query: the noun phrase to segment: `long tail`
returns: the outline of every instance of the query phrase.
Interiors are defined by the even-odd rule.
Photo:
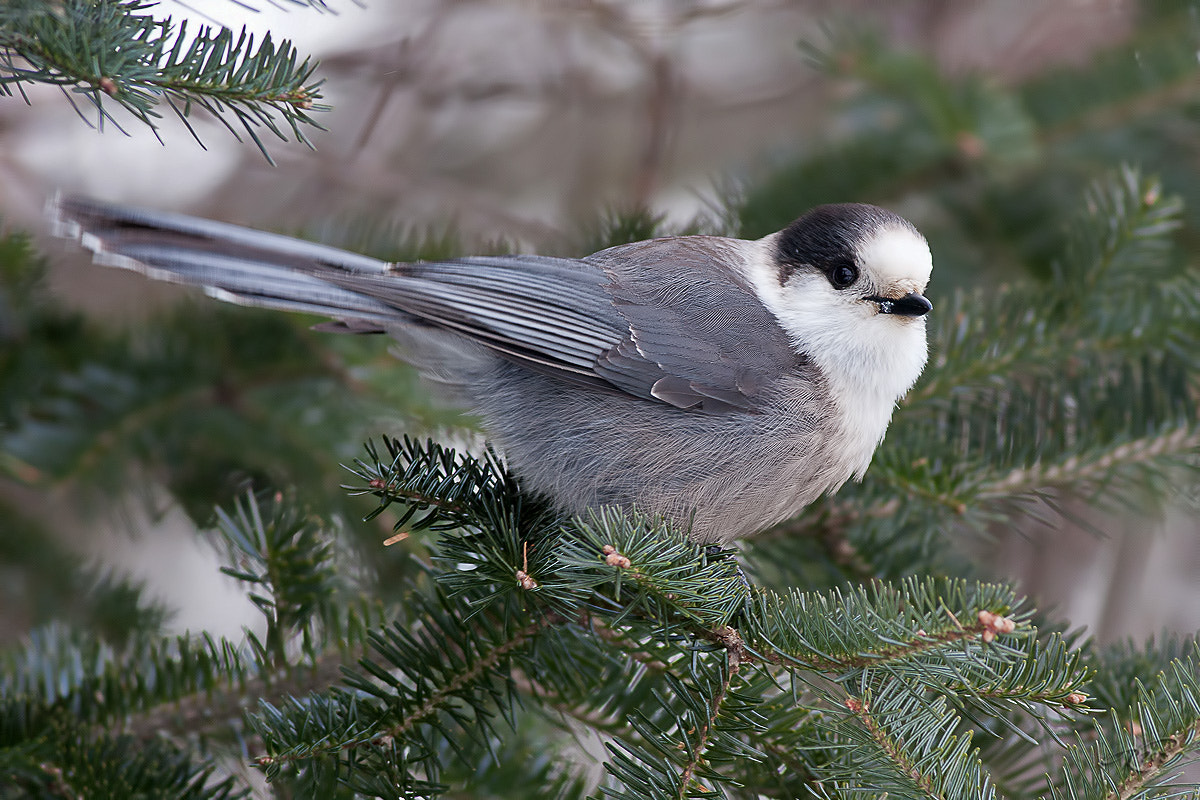
[[[313,313],[370,325],[386,325],[404,314],[375,298],[340,287],[321,279],[325,276],[353,274],[378,275],[389,271],[389,263],[332,247],[184,215],[127,207],[75,196],[57,198],[50,208],[56,235],[79,240],[102,264],[138,271],[153,278],[202,287],[209,294],[220,299],[245,305]]]

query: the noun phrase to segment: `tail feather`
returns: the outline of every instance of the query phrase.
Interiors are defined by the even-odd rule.
[[[103,264],[137,271],[157,279],[201,287],[210,295],[229,302],[282,310],[312,313],[376,326],[406,318],[398,309],[377,299],[334,285],[321,276],[353,274],[376,275],[388,272],[389,263],[324,245],[183,215],[127,207],[79,197],[57,198],[51,210],[56,235],[79,240]]]

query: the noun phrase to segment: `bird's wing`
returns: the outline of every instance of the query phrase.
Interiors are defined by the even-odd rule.
[[[462,333],[530,367],[681,408],[697,408],[711,412],[758,409],[766,389],[781,375],[795,370],[798,359],[777,322],[724,259],[738,256],[721,250],[723,240],[711,236],[627,244],[581,260],[528,256],[493,256],[395,266],[389,274],[332,276],[328,280],[401,309],[423,321]]]
[[[704,236],[615,247],[583,260],[520,255],[480,257],[396,265],[323,245],[187,216],[118,206],[83,198],[65,198],[55,208],[61,232],[80,239],[104,263],[134,269],[160,279],[201,286],[218,298],[244,304],[327,315],[349,332],[382,331],[415,321],[461,334],[525,366],[567,379],[685,408],[719,411],[757,408],[765,388],[795,364],[796,357],[766,308],[718,262],[722,240]]]
[[[717,412],[733,409],[756,410],[772,383],[802,367],[805,359],[793,350],[783,330],[737,269],[745,255],[738,249],[741,243],[718,237],[688,237],[637,242],[593,254],[588,260],[601,265],[610,276],[609,292],[629,327],[619,344],[603,353],[594,370],[611,383],[634,395],[655,398],[682,408],[697,408]]]
[[[460,333],[528,367],[578,381],[608,386],[594,370],[598,356],[618,343],[627,329],[605,288],[607,280],[602,270],[579,260],[525,255],[478,257],[394,265],[388,273],[375,275],[351,274],[324,276],[325,280],[343,288],[369,296],[427,324]]]

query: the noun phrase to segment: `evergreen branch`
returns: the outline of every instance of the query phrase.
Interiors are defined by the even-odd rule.
[[[663,660],[661,656],[647,650],[644,642],[632,637],[628,628],[618,628],[607,619],[584,611],[580,616],[579,624],[596,633],[606,644],[615,648],[628,658],[649,670],[663,674],[670,669],[670,664]]]
[[[613,757],[604,767],[625,786],[623,791],[603,786],[605,796],[629,799],[707,797],[718,796],[720,785],[737,784],[731,773],[718,771],[715,766],[721,763],[733,765],[763,758],[762,754],[742,740],[743,735],[761,729],[760,700],[756,692],[739,692],[734,689],[735,674],[724,661],[710,665],[712,658],[691,659],[681,676],[667,674],[660,690],[654,692],[654,702],[637,710],[630,723],[640,742],[637,746],[623,737],[605,745]]]
[[[850,694],[843,704],[858,726],[840,725],[839,729],[864,746],[847,752],[848,760],[856,774],[855,785],[868,785],[878,790],[889,788],[901,796],[918,796],[935,800],[953,800],[957,798],[994,798],[995,790],[971,749],[971,736],[952,734],[958,724],[958,718],[947,709],[943,697],[927,702],[892,686],[873,696],[858,697]]]
[[[1171,248],[1168,236],[1181,226],[1182,201],[1177,197],[1164,197],[1160,181],[1155,177],[1146,178],[1133,166],[1123,165],[1104,178],[1093,182],[1085,192],[1082,211],[1071,224],[1065,257],[1055,264],[1053,277],[1074,294],[1081,293],[1091,299],[1119,288],[1133,289],[1146,283],[1156,269],[1162,269]],[[1074,309],[1087,311],[1092,304],[1073,302]]]
[[[46,797],[61,798],[110,797],[114,798],[169,797],[181,800],[234,800],[248,796],[248,789],[239,789],[233,776],[217,779],[217,766],[212,758],[200,755],[193,750],[162,740],[138,741],[131,737],[88,728],[66,714],[59,714],[41,736],[20,746],[0,748],[0,772],[5,778],[0,787],[0,795],[7,797]]]
[[[362,481],[363,485],[342,487],[353,495],[371,494],[379,498],[379,505],[364,518],[373,519],[396,503],[406,507],[393,527],[394,531],[444,530],[468,527],[476,530],[520,505],[516,480],[504,469],[494,451],[488,450],[482,459],[460,454],[431,440],[421,443],[406,436],[401,440],[382,437],[389,458],[383,459],[373,441],[365,445],[369,461],[357,459],[347,469]]]
[[[318,125],[306,112],[325,107],[317,105],[320,82],[310,82],[315,65],[299,61],[296,49],[287,40],[276,46],[267,34],[256,48],[253,36],[244,30],[235,40],[232,30],[204,28],[189,38],[186,20],[176,28],[170,16],[160,20],[140,12],[154,4],[138,0],[66,0],[55,5],[32,0],[16,0],[0,12],[0,92],[8,93],[26,83],[55,84],[84,96],[96,107],[102,121],[111,118],[103,105],[106,98],[118,104],[151,129],[157,129],[155,107],[161,97],[186,124],[193,105],[207,110],[240,139],[228,117],[236,121],[270,162],[270,158],[256,129],[263,127],[282,140],[288,139],[274,119],[280,116],[297,140],[306,142],[299,125]]]
[[[1172,332],[1171,322],[1188,309],[1179,306],[1194,303],[1194,276],[1184,276],[1193,299],[1177,296],[1165,271],[1171,249],[1170,235],[1180,226],[1182,203],[1178,197],[1165,196],[1159,181],[1125,165],[1093,183],[1085,192],[1080,212],[1071,218],[1064,254],[1052,264],[1053,280],[1034,285],[1018,284],[958,293],[940,304],[929,344],[935,363],[908,399],[908,405],[922,405],[933,399],[957,395],[981,380],[993,382],[996,375],[1052,375],[1077,359],[1094,362],[1096,355],[1126,357],[1131,348],[1141,356],[1155,352]],[[1034,311],[1051,303],[1050,311]]]
[[[1114,444],[1107,449],[1091,453],[1087,460],[1072,456],[1057,464],[1036,464],[1026,468],[1017,468],[1002,476],[981,486],[978,495],[981,500],[995,499],[1052,487],[1078,487],[1093,483],[1105,483],[1114,470],[1132,465],[1146,465],[1168,456],[1178,456],[1194,452],[1200,445],[1200,431],[1192,431],[1185,428],[1175,428],[1155,435]]]
[[[800,797],[801,786],[805,796],[820,797],[817,793],[823,785],[801,749],[809,746],[817,737],[813,731],[800,728],[808,735],[796,738],[804,740],[782,744],[774,739],[763,741],[761,737],[754,740],[755,746],[765,754],[760,780],[761,794],[774,797]],[[772,715],[772,721],[786,715],[781,710]],[[753,788],[749,781],[745,781],[748,788]]]
[[[229,642],[205,636],[194,639],[178,637],[140,641],[133,648],[120,653],[94,640],[88,640],[60,626],[52,625],[33,633],[26,648],[3,655],[4,671],[0,687],[5,695],[28,697],[40,707],[67,707],[82,720],[99,723],[119,718],[222,685],[243,685],[260,672],[257,665],[243,650]]]
[[[386,730],[385,735],[394,738],[402,738],[411,731],[413,727],[429,718],[450,698],[458,694],[465,688],[477,682],[485,675],[495,669],[515,651],[527,645],[533,637],[553,621],[552,617],[543,617],[518,630],[504,642],[480,658],[469,668],[453,676],[428,697],[420,707],[413,710]]]
[[[487,449],[481,458],[460,453],[431,441],[419,443],[405,437],[404,441],[383,438],[389,454],[383,459],[373,442],[367,444],[368,460],[356,460],[350,469],[363,484],[344,487],[354,494],[371,494],[379,498],[379,504],[365,519],[372,519],[397,503],[402,509],[392,529],[403,535],[425,529],[442,532],[434,548],[434,560],[449,567],[438,574],[439,583],[452,595],[469,596],[480,605],[502,600],[515,591],[536,592],[542,580],[553,579],[553,549],[559,536],[560,517],[543,498],[523,494],[514,476],[503,466],[494,451]],[[560,602],[556,610],[570,616],[575,613],[570,603]]]
[[[1168,767],[1177,764],[1182,756],[1200,750],[1195,741],[1200,737],[1200,720],[1190,726],[1175,733],[1158,747],[1141,754],[1141,762],[1131,768],[1131,774],[1117,786],[1115,790],[1106,796],[1104,800],[1129,800],[1143,794],[1146,788]]]
[[[1171,671],[1173,662],[1184,662],[1193,655],[1198,645],[1196,633],[1186,637],[1164,633],[1161,637],[1151,637],[1144,643],[1129,641],[1112,645],[1093,655],[1096,675],[1091,684],[1091,691],[1102,705],[1111,709],[1128,709],[1136,703],[1138,692],[1138,680],[1145,680],[1147,676],[1166,674]]]
[[[299,665],[270,677],[262,676],[245,679],[236,687],[217,688],[211,686],[197,692],[176,697],[167,704],[130,716],[125,729],[138,740],[147,740],[167,732],[176,736],[184,737],[242,720],[244,714],[261,700],[270,703],[283,702],[288,698],[326,689],[340,678],[346,666],[359,658],[352,652],[337,651],[322,654],[310,664]]]
[[[908,660],[927,653],[945,652],[947,646],[982,640],[995,623],[988,617],[979,617],[982,612],[1002,617],[1013,613],[1019,604],[1008,588],[995,585],[950,581],[906,579],[897,586],[880,583],[834,591],[828,594],[793,592],[781,594],[761,590],[754,599],[743,634],[749,651],[754,657],[800,668],[833,673]]]
[[[282,492],[265,509],[253,493],[248,492],[244,502],[239,499],[234,516],[217,508],[217,522],[227,551],[229,564],[220,568],[223,573],[255,587],[248,597],[267,619],[266,651],[277,667],[287,664],[286,644],[301,634],[309,648],[313,647],[311,626],[317,616],[329,616],[337,587],[332,562],[332,544],[324,525],[298,511],[292,503],[284,503]]]
[[[272,778],[286,765],[315,766],[318,760],[333,758],[336,763],[353,763],[359,749],[405,770],[408,757],[398,754],[411,751],[432,776],[440,767],[430,759],[440,740],[465,757],[470,739],[482,744],[491,726],[489,708],[508,705],[495,683],[507,663],[558,618],[547,615],[518,627],[494,614],[481,613],[464,620],[443,596],[435,600],[417,602],[416,610],[424,623],[410,633],[399,624],[371,634],[369,643],[375,657],[360,659],[361,672],[345,672],[346,689],[337,688],[326,694],[290,701],[281,708],[264,702],[250,720],[267,750],[253,761]],[[328,720],[342,720],[336,730],[329,727]]]
[[[1087,710],[1083,690],[1090,672],[1080,666],[1080,653],[1069,649],[1059,635],[1040,643],[1031,629],[1017,633],[1017,618],[992,612],[963,586],[933,586],[907,581],[895,588],[883,586],[870,594],[863,588],[852,594],[770,596],[765,593],[747,615],[749,661],[762,660],[792,670],[819,672],[839,685],[860,682],[871,685],[902,686],[918,696],[930,694],[973,714],[986,713],[1002,721],[1018,707],[1054,735],[1043,719],[1044,706],[1072,714]],[[992,596],[985,599],[1011,607],[1012,597]],[[1010,722],[1002,723],[1029,742],[1033,739]]]
[[[609,627],[604,619],[582,614],[577,622],[557,625],[540,641],[538,651],[511,672],[515,686],[539,705],[574,719],[599,734],[610,736],[635,737],[636,733],[627,720],[654,702],[654,694],[668,675],[691,657],[674,642],[664,642],[661,638],[647,635],[634,636],[631,624],[618,629]]]
[[[1157,359],[1148,358],[1111,367],[1103,363],[1072,369],[1072,373],[1041,381],[1029,389],[1014,383],[994,392],[988,403],[981,397],[953,403],[935,418],[937,427],[949,435],[943,446],[956,454],[950,469],[913,469],[901,451],[881,452],[874,478],[897,485],[927,502],[935,500],[959,516],[988,502],[1046,488],[1067,488],[1082,495],[1095,487],[1117,488],[1139,473],[1138,489],[1150,483],[1149,478],[1164,473],[1196,444],[1193,377],[1190,365],[1173,358]],[[991,425],[973,424],[982,406],[992,408]]]
[[[333,597],[332,571],[327,563],[328,545],[312,520],[292,513],[292,507],[277,501],[265,516],[252,496],[234,517],[221,512],[222,531],[231,550],[244,559],[258,559],[265,567],[264,575],[251,575],[247,561],[230,573],[243,580],[267,585],[275,598],[256,597],[270,620],[267,649],[248,633],[249,649],[207,637],[158,639],[142,633],[126,647],[118,651],[96,642],[80,642],[72,632],[54,626],[39,634],[23,652],[9,657],[24,667],[7,671],[5,688],[31,699],[41,708],[71,707],[78,719],[103,724],[122,718],[137,736],[153,736],[175,719],[188,731],[203,725],[235,725],[252,698],[270,696],[272,687],[294,691],[312,680],[328,682],[328,664],[340,662],[362,637],[370,611],[329,605]],[[300,639],[312,665],[290,663],[286,646]],[[322,624],[320,630],[309,623],[318,615]],[[162,707],[173,702],[173,711]]]
[[[870,705],[861,698],[849,695],[845,701],[845,707],[858,718],[885,757],[895,765],[900,773],[909,777],[926,796],[940,800],[947,800],[943,796],[937,793],[930,776],[922,773],[918,766],[890,735],[878,717],[871,713]]]
[[[324,483],[331,444],[319,435],[340,439],[351,426],[350,417],[364,411],[357,396],[326,409],[316,424],[288,416],[312,408],[312,398],[331,391],[336,377],[320,364],[312,335],[298,331],[287,319],[260,313],[195,313],[194,309],[170,315],[144,336],[114,335],[80,326],[64,345],[76,354],[50,372],[46,364],[56,364],[54,354],[45,354],[41,363],[28,365],[17,377],[29,385],[15,409],[21,413],[15,423],[0,432],[0,446],[9,458],[42,480],[77,478],[82,489],[114,490],[132,475],[135,463],[144,466],[161,484],[172,488],[195,520],[211,517],[214,495],[194,499],[184,490],[202,472],[223,481],[231,468],[276,478],[286,473],[291,481],[316,471]],[[236,468],[228,454],[240,451]],[[40,324],[57,326],[52,319]]]
[[[658,522],[636,515],[626,515],[616,508],[605,507],[573,522],[570,537],[564,537],[557,554],[557,561],[563,574],[561,579],[581,588],[611,591],[612,596],[604,595],[604,605],[621,609],[617,619],[636,610],[663,624],[669,629],[685,620],[703,630],[714,630],[723,626],[742,609],[749,594],[749,587],[736,562],[727,555],[710,557],[706,549]]]
[[[169,731],[188,736],[204,730],[238,725],[245,711],[260,699],[283,698],[311,689],[328,687],[351,656],[345,649],[324,653],[308,664],[295,664],[286,671],[265,669],[241,647],[206,636],[195,639],[181,637],[139,642],[123,653],[90,642],[80,642],[78,635],[55,626],[35,632],[29,646],[19,653],[5,654],[0,695],[23,699],[22,718],[41,721],[24,734],[33,739],[39,725],[51,722],[56,709],[69,709],[76,720],[104,729],[118,728],[145,742]],[[14,718],[0,713],[0,727],[11,725]]]
[[[1045,644],[1035,640],[1023,658],[1013,664],[1009,669],[1000,671],[991,682],[983,685],[965,683],[948,687],[955,693],[970,694],[985,698],[1015,702],[1027,707],[1032,703],[1052,705],[1079,711],[1087,698],[1083,692],[1093,672],[1080,666],[1081,651],[1068,649],[1061,636],[1055,633]]]
[[[1187,657],[1174,659],[1147,683],[1140,678],[1133,678],[1133,702],[1121,716],[1125,723],[1094,728],[1094,742],[1089,745],[1073,745],[1067,750],[1061,786],[1051,785],[1051,798],[1122,800],[1147,796],[1150,789],[1166,789],[1171,776],[1168,772],[1185,757],[1200,755],[1200,646],[1194,643]]]
[[[697,769],[708,747],[710,738],[717,724],[717,720],[730,688],[731,682],[736,671],[736,663],[729,658],[726,667],[721,670],[718,688],[708,700],[708,713],[707,720],[698,730],[692,729],[696,734],[695,742],[685,738],[688,756],[679,778],[678,800],[686,800]]]

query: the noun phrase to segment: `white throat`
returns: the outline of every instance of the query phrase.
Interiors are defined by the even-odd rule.
[[[849,301],[832,306],[822,276],[813,276],[811,287],[780,286],[774,257],[776,233],[752,243],[746,262],[746,275],[754,285],[760,298],[779,322],[796,349],[814,361],[828,382],[833,399],[840,409],[846,457],[853,476],[861,479],[878,444],[882,439],[896,404],[920,376],[928,355],[924,319],[895,318],[877,313],[861,302]]]

